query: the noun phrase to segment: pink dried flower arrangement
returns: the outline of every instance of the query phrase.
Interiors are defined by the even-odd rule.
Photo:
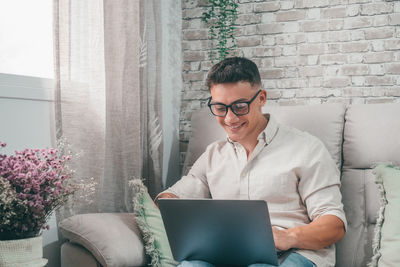
[[[67,166],[67,162],[71,159],[70,153],[66,155],[53,148],[47,149],[26,149],[22,151],[15,151],[15,155],[8,156],[0,153],[0,240],[5,240],[32,237],[39,235],[42,229],[48,229],[47,220],[53,211],[65,203],[70,195],[74,193],[74,187],[68,184],[73,175],[73,171]],[[6,147],[5,143],[0,142],[0,147]]]

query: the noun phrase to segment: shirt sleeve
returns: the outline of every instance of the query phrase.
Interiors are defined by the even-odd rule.
[[[304,158],[304,163],[300,170],[299,193],[306,206],[309,218],[313,221],[323,215],[332,215],[336,216],[342,220],[347,231],[347,222],[343,208],[341,192],[340,191],[340,173],[337,167],[325,146],[319,139],[316,139],[310,144],[308,156]]]
[[[206,172],[210,154],[208,148],[197,160],[193,165],[188,174],[184,176],[172,186],[167,189],[159,194],[166,193],[171,193],[181,198],[211,198],[209,187],[207,181]]]

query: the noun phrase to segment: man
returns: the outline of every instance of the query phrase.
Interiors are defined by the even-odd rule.
[[[208,104],[212,113],[227,133],[227,140],[212,143],[195,163],[189,173],[171,187],[160,194],[157,198],[205,198],[228,199],[262,199],[268,202],[276,249],[282,250],[295,249],[284,262],[280,266],[335,266],[335,249],[333,244],[341,239],[345,233],[346,221],[341,201],[339,172],[329,153],[321,141],[307,133],[277,123],[271,115],[262,113],[262,108],[267,99],[267,92],[261,88],[261,81],[258,69],[255,63],[245,58],[234,57],[225,59],[213,66],[208,75],[206,82],[211,94]],[[208,263],[198,261],[192,262],[184,261],[180,266],[213,266]]]

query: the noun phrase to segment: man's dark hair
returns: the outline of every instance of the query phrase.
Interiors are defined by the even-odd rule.
[[[206,82],[206,86],[210,89],[213,84],[228,83],[233,83],[242,81],[245,82],[249,82],[253,86],[257,85],[261,85],[261,80],[259,72],[256,64],[252,61],[246,58],[242,57],[231,57],[223,60],[213,66],[210,70],[207,76]]]

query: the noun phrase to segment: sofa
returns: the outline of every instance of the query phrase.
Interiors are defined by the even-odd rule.
[[[344,207],[348,223],[348,227],[345,237],[336,244],[336,266],[349,267],[366,266],[371,259],[375,225],[377,220],[378,211],[381,205],[378,189],[372,169],[375,164],[381,162],[390,162],[398,166],[400,165],[400,103],[365,104],[347,105],[338,103],[307,106],[272,106],[267,103],[263,111],[274,116],[279,123],[289,125],[312,134],[321,139],[326,146],[341,172],[341,188]],[[62,267],[121,266],[145,266],[149,261],[145,254],[141,235],[135,222],[133,214],[127,213],[105,213],[76,215],[66,219],[60,223],[59,227],[66,241],[61,248],[61,257]],[[189,143],[183,171],[184,174],[205,149],[208,144],[214,141],[226,137],[225,133],[206,108],[194,113],[191,120],[192,134]]]

